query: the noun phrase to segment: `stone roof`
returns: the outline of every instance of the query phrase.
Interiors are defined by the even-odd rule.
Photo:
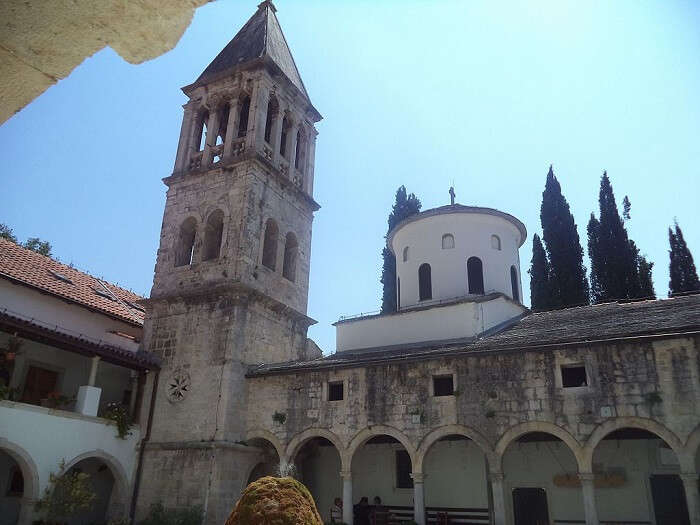
[[[331,368],[346,368],[374,364],[426,359],[472,353],[503,351],[518,351],[576,344],[622,341],[626,339],[691,334],[700,334],[700,294],[669,299],[595,305],[570,308],[556,311],[531,313],[515,320],[500,331],[467,341],[451,342],[434,342],[341,352],[310,361],[263,365],[249,368],[249,376],[300,372]]]
[[[76,304],[136,326],[142,326],[145,314],[143,308],[137,304],[143,297],[45,256],[25,248],[0,237],[0,277]]]
[[[524,243],[527,237],[527,231],[525,225],[517,218],[509,214],[493,208],[473,206],[469,206],[460,204],[452,204],[430,209],[410,216],[398,223],[387,235],[386,244],[389,250],[393,252],[392,244],[393,238],[398,231],[406,225],[413,222],[429,217],[440,215],[461,213],[468,214],[485,214],[500,217],[512,223],[518,230],[521,236],[520,241],[520,247]]]
[[[218,78],[224,73],[246,63],[259,59],[269,58],[301,93],[308,99],[308,95],[285,38],[278,20],[275,14],[276,9],[270,0],[266,0],[260,3],[256,12],[243,27],[207,67],[193,85],[201,85]]]

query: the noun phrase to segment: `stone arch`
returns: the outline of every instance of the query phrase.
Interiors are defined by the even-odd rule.
[[[36,464],[30,455],[25,449],[18,445],[5,439],[0,437],[0,450],[7,453],[20,467],[24,481],[24,492],[23,499],[29,501],[37,500],[40,496],[40,480],[38,470]]]
[[[381,425],[373,425],[362,430],[355,435],[347,448],[347,464],[351,465],[352,459],[356,451],[361,447],[369,440],[373,437],[377,436],[386,435],[392,437],[401,443],[410,456],[412,468],[416,464],[417,456],[416,449],[408,438],[399,430],[389,426]]]
[[[188,215],[180,224],[177,230],[174,245],[174,266],[178,267],[183,266],[188,266],[194,262],[195,249],[195,245],[198,236],[197,233],[200,221],[194,215]]]
[[[268,441],[272,445],[276,451],[278,455],[280,462],[285,461],[288,459],[285,453],[285,449],[276,435],[275,435],[269,431],[262,429],[256,429],[249,431],[246,435],[246,442],[255,439],[260,439]]]
[[[99,459],[107,465],[114,479],[113,491],[110,501],[108,513],[113,516],[126,515],[129,509],[130,493],[129,489],[130,485],[126,471],[118,459],[105,451],[99,449],[83,453],[73,458],[65,464],[62,474],[67,472],[81,461],[89,459]]]
[[[700,452],[700,423],[689,435],[683,448],[683,453],[682,457],[679,456],[681,467],[684,472],[695,472],[695,463],[696,457]]]
[[[580,472],[591,472],[582,469],[582,457],[583,449],[580,443],[567,431],[553,423],[541,421],[531,421],[519,424],[507,430],[498,441],[495,448],[495,462],[489,466],[492,472],[502,472],[502,465],[503,457],[509,445],[518,438],[526,434],[535,432],[542,433],[546,433],[558,438],[565,443],[573,454],[577,462],[578,467]]]
[[[672,449],[680,461],[684,461],[685,457],[683,444],[677,436],[665,426],[651,419],[631,416],[619,417],[608,420],[598,426],[591,434],[582,450],[582,457],[579,463],[579,467],[582,472],[592,472],[593,455],[598,444],[610,433],[625,428],[633,428],[645,430],[654,434],[665,441]]]
[[[486,438],[477,431],[466,426],[455,424],[443,426],[433,430],[423,438],[416,452],[416,461],[413,470],[416,473],[422,473],[424,460],[431,447],[442,438],[452,435],[459,435],[470,439],[479,447],[486,456],[490,466],[496,462],[496,457],[493,449]]]
[[[297,454],[306,443],[311,439],[319,437],[324,438],[333,443],[341,459],[341,467],[343,471],[350,470],[350,464],[346,462],[348,458],[345,453],[346,449],[339,437],[327,429],[321,428],[309,428],[294,437],[289,443],[286,450],[287,457],[289,461],[293,461]]]

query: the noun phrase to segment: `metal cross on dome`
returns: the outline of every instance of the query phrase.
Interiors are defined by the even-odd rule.
[[[456,194],[452,185],[449,189],[449,192],[451,200],[451,205],[454,205],[455,203],[455,198]]]

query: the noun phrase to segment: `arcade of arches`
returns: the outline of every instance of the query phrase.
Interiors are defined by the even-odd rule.
[[[413,519],[418,523],[492,523],[500,525],[589,524],[681,525],[698,523],[698,479],[700,431],[694,432],[684,443],[658,423],[640,418],[620,418],[596,427],[586,442],[580,443],[562,428],[543,422],[524,423],[508,430],[492,448],[476,430],[453,425],[437,428],[416,444],[393,428],[377,426],[366,428],[346,443],[326,429],[310,429],[290,440],[285,448],[275,437],[250,439],[249,444],[259,447],[265,457],[253,469],[248,482],[276,471],[280,463],[294,465],[296,475],[310,488],[324,521],[330,521],[330,512],[336,498],[343,499],[343,523],[364,524],[358,502],[367,497],[369,509],[380,508],[386,515],[375,523],[399,523]],[[371,506],[375,497],[381,498],[381,507]]]

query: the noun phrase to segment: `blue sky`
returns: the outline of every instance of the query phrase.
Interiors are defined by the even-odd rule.
[[[513,214],[525,223],[530,235],[520,254],[526,294],[532,234],[539,231],[539,209],[547,168],[552,163],[574,214],[584,246],[589,213],[596,211],[600,175],[607,168],[619,203],[628,194],[632,203],[631,237],[655,264],[653,275],[657,295],[666,296],[668,285],[667,228],[676,216],[697,260],[700,253],[700,3],[691,1],[441,1],[277,1],[278,15],[310,96],[325,119],[318,125],[315,197],[322,207],[314,220],[309,315],[320,322],[309,331],[327,354],[335,348],[334,322],[339,316],[378,309],[380,256],[388,213],[397,187],[402,184],[421,198],[425,209],[449,203],[448,188],[454,182],[459,203],[494,207]],[[20,239],[36,235],[51,242],[56,257],[146,295],[150,290],[166,189],[160,180],[172,172],[185,97],[178,88],[191,83],[253,13],[258,2],[218,1],[198,9],[191,25],[174,50],[142,65],[128,65],[109,48],[98,53],[0,127],[2,203],[0,221],[12,226]]]

